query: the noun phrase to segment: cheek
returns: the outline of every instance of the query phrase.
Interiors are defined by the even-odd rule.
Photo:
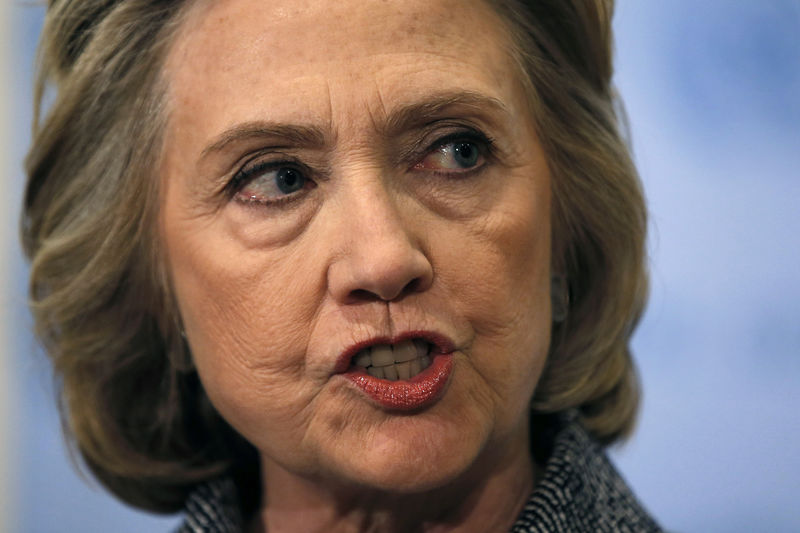
[[[307,275],[305,284],[298,283],[297,278],[303,276],[302,267],[287,256],[279,263],[221,249],[210,253],[205,251],[173,260],[173,273],[179,305],[187,333],[194,344],[197,357],[216,357],[222,354],[228,354],[251,371],[293,360],[293,353],[302,347],[306,331],[303,326],[315,294],[311,278]]]
[[[495,209],[470,227],[471,232],[468,238],[472,243],[465,255],[464,248],[450,250],[451,255],[447,262],[450,272],[444,276],[454,279],[459,285],[457,292],[462,294],[463,312],[471,318],[479,336],[501,339],[523,335],[532,330],[549,333],[550,230],[549,190],[545,181],[527,183],[521,180],[523,185],[509,189],[502,208]]]
[[[514,424],[515,418],[526,408],[542,370],[550,344],[550,204],[548,180],[533,181],[529,176],[516,182],[518,186],[510,187],[500,204],[504,207],[495,209],[469,226],[469,233],[452,242],[470,242],[469,246],[445,248],[446,258],[440,271],[443,282],[448,285],[448,293],[452,294],[457,313],[463,315],[472,325],[474,337],[467,359],[482,383],[486,384],[502,425]]]
[[[277,427],[288,433],[306,417],[305,411],[313,398],[305,359],[311,319],[317,307],[321,289],[311,268],[315,260],[310,254],[256,252],[241,247],[239,243],[214,230],[192,231],[192,225],[165,224],[165,237],[169,252],[169,262],[179,307],[197,371],[211,400],[222,416],[249,438],[242,429],[255,428],[258,432]],[[267,413],[262,406],[270,406]]]

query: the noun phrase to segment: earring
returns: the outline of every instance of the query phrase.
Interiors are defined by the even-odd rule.
[[[194,371],[194,364],[189,345],[186,333],[181,324],[174,324],[179,337],[173,337],[171,348],[168,352],[170,361],[174,369],[181,373],[188,373]]]
[[[558,323],[564,321],[567,316],[569,308],[569,291],[565,277],[561,275],[553,275],[551,278],[551,311],[552,321]]]

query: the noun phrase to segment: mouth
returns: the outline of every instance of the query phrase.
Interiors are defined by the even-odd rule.
[[[434,346],[423,339],[418,339],[402,341],[396,344],[380,344],[360,350],[352,359],[351,367],[361,368],[372,377],[384,379],[391,381],[408,380],[418,375],[432,364],[430,355]]]
[[[412,411],[427,407],[438,401],[444,393],[450,380],[454,364],[453,354],[455,347],[449,339],[426,333],[408,333],[392,341],[388,339],[375,339],[352,347],[340,356],[338,371],[378,406],[393,411]]]

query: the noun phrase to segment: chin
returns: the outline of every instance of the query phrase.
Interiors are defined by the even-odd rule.
[[[441,488],[453,483],[469,468],[471,461],[451,462],[444,464],[432,459],[421,459],[411,462],[396,461],[391,464],[383,464],[379,466],[366,468],[362,465],[348,476],[354,485],[367,489],[383,492],[409,495],[427,492]]]
[[[397,434],[374,436],[371,444],[365,442],[357,454],[348,453],[345,463],[340,472],[332,473],[333,477],[349,479],[356,485],[381,491],[405,494],[420,493],[444,487],[458,480],[474,466],[484,446],[484,439],[479,435],[474,435],[470,438],[457,428],[441,428],[435,433],[429,432],[421,434],[412,432],[405,433],[406,438],[398,438]]]

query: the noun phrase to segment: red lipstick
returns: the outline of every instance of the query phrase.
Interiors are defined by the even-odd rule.
[[[378,404],[390,410],[409,411],[424,408],[436,402],[441,396],[449,380],[453,367],[453,353],[433,356],[430,366],[417,375],[408,380],[393,381],[372,377],[362,369],[357,367],[344,374],[354,385],[365,393]]]
[[[440,399],[446,388],[454,367],[453,344],[450,340],[439,335],[428,332],[408,332],[393,339],[375,338],[358,344],[345,351],[339,359],[337,366],[338,373],[340,373],[378,405],[388,410],[401,411],[411,411],[428,407]],[[351,364],[352,357],[362,349],[376,344],[396,344],[407,339],[422,339],[431,344],[430,365],[419,373],[409,379],[393,381],[372,376],[367,373],[365,369]]]

